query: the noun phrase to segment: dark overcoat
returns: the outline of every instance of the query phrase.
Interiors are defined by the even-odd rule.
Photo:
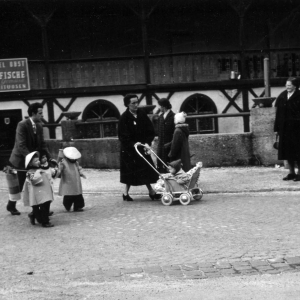
[[[281,93],[276,100],[275,107],[277,107],[275,120],[274,127],[274,131],[279,133],[279,138],[278,159],[281,160],[289,160],[300,161],[300,91],[296,90],[288,100],[287,97],[287,90]]]
[[[153,125],[146,113],[142,110],[138,109],[136,119],[130,112],[128,108],[120,117],[118,129],[118,136],[121,143],[120,160],[120,182],[126,184],[135,186],[155,183],[158,179],[158,174],[152,168],[135,150],[134,145],[138,142],[144,144],[146,143],[151,146],[151,144],[155,137],[155,133]],[[140,153],[154,166],[150,155],[144,155],[144,147],[139,147]]]
[[[186,172],[190,170],[191,169],[190,154],[188,138],[189,136],[189,129],[188,124],[183,123],[185,124],[176,124],[175,129],[171,145],[171,149],[169,155],[171,161],[181,159],[182,165],[183,165],[182,169]]]
[[[17,126],[15,139],[15,143],[9,160],[11,164],[15,167],[23,169],[25,168],[25,156],[34,151],[39,151],[39,152],[43,151],[47,153],[48,157],[51,157],[49,152],[43,136],[43,128],[41,123],[36,123],[36,134],[34,134],[31,121],[29,118],[19,122]]]
[[[173,137],[174,131],[175,130],[174,117],[175,113],[171,110],[167,115],[166,118],[163,117],[163,113],[159,116],[158,121],[158,141],[157,154],[162,161],[167,164],[171,160],[168,156],[169,150],[170,152],[170,147],[165,148],[165,144],[167,144],[171,142]],[[160,173],[164,173],[169,171],[165,169],[162,163],[158,160],[158,168]]]

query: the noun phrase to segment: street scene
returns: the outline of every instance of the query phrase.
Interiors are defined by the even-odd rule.
[[[287,300],[300,300],[300,74],[299,16],[300,0],[169,0],[0,0],[1,31],[0,64],[0,291],[0,300]]]
[[[200,184],[204,192],[203,199],[184,206],[176,203],[171,206],[163,206],[160,201],[152,201],[143,187],[134,187],[131,194],[135,201],[129,202],[121,200],[122,186],[119,182],[119,170],[84,170],[87,178],[83,183],[86,206],[83,212],[67,212],[62,205],[62,197],[57,196],[51,207],[54,213],[50,220],[56,226],[48,230],[38,225],[32,226],[27,216],[31,209],[23,207],[22,203],[16,204],[21,216],[11,216],[7,212],[3,201],[1,207],[1,240],[5,241],[1,249],[1,299],[227,299],[234,296],[238,299],[264,299],[299,299],[299,277],[300,263],[299,238],[300,186],[293,182],[282,183],[281,178],[287,171],[283,168],[250,167],[246,168],[211,168],[202,170]],[[1,199],[7,197],[4,178],[1,174]]]

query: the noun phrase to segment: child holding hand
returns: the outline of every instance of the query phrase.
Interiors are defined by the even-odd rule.
[[[49,222],[49,209],[50,203],[54,200],[54,196],[52,184],[52,177],[55,176],[55,172],[51,173],[45,172],[40,166],[39,152],[35,151],[28,154],[25,158],[25,168],[29,171],[27,171],[25,183],[23,189],[23,201],[25,206],[32,206],[33,212],[28,215],[30,219],[31,224],[35,226],[35,219],[45,227],[53,227],[54,225]]]
[[[49,163],[49,157],[48,159],[47,153],[42,151],[40,157],[40,168],[45,171],[44,172],[48,174],[51,179],[51,185],[53,185],[53,179],[51,178],[55,178],[58,170],[58,166],[56,161],[52,160]],[[52,201],[48,201],[50,202],[47,202],[48,208],[48,215],[51,216],[53,215],[53,211],[50,211],[50,206]]]
[[[71,211],[70,210],[73,204],[73,212],[82,212],[85,205],[84,199],[82,195],[82,188],[81,177],[86,178],[82,172],[82,168],[79,164],[77,160],[81,157],[81,153],[74,147],[66,147],[63,151],[64,158],[59,162],[58,174],[61,178],[58,195],[63,196],[63,204],[67,211]]]

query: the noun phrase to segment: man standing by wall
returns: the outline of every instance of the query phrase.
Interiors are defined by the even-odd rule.
[[[12,167],[21,170],[25,170],[25,159],[26,155],[34,151],[37,151],[41,152],[43,149],[47,154],[47,155],[50,160],[50,154],[44,140],[43,133],[43,129],[41,121],[43,117],[43,108],[42,104],[38,103],[34,103],[29,106],[28,111],[29,118],[25,120],[19,122],[16,130],[15,143],[9,161]],[[16,201],[9,199],[7,206],[7,210],[13,215],[20,215],[20,212],[16,208]],[[17,172],[19,183],[20,191],[22,190],[26,177],[26,171],[19,171]]]

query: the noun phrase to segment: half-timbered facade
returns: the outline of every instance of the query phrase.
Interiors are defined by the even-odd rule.
[[[63,113],[69,111],[81,111],[80,119],[103,121],[96,133],[86,137],[108,137],[116,135],[116,121],[124,110],[123,95],[130,92],[138,94],[142,105],[156,105],[156,100],[163,97],[169,98],[174,111],[186,111],[190,117],[191,132],[195,134],[241,132],[250,132],[249,110],[253,104],[252,99],[264,95],[264,58],[269,58],[272,97],[282,91],[287,76],[300,76],[300,41],[297,33],[300,28],[299,22],[300,0],[84,0],[12,0],[8,1],[0,0],[0,18],[1,30],[0,59],[13,58],[28,58],[31,90],[20,92],[0,92],[1,149],[9,151],[16,122],[26,116],[29,103],[39,101],[44,103],[46,138],[61,138],[60,122],[64,117]],[[210,118],[196,118],[207,114]]]

